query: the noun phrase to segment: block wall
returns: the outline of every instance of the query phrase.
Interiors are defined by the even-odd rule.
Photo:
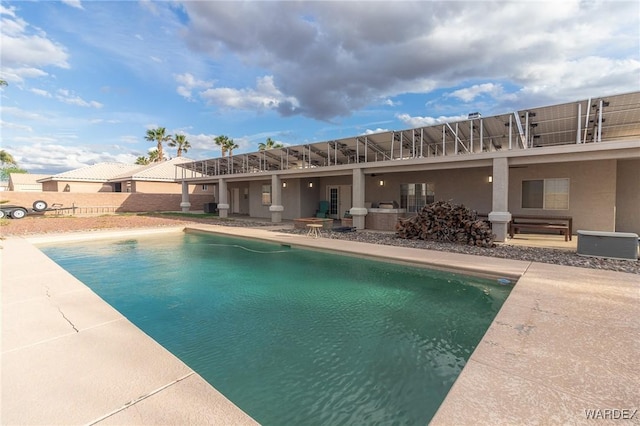
[[[81,208],[92,207],[114,207],[113,211],[120,212],[180,211],[181,194],[149,194],[127,193],[70,193],[40,192],[16,192],[6,191],[0,193],[0,200],[8,202],[4,204],[20,205],[24,207],[31,208],[34,201],[39,200],[44,200],[51,206],[55,203],[68,207],[76,206]],[[190,210],[194,211],[203,210],[204,203],[215,202],[213,194],[200,194],[196,195],[190,195],[189,199],[191,206]]]

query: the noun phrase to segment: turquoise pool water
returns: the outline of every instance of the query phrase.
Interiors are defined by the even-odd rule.
[[[167,235],[80,243],[40,249],[87,285],[150,336],[167,348],[257,421],[265,425],[304,424],[425,424],[430,420],[512,288],[490,280],[301,249],[264,242],[197,233]]]

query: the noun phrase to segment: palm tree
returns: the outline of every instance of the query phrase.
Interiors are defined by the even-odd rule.
[[[17,165],[17,163],[11,154],[7,152],[4,150],[0,150],[0,163],[3,165],[7,164],[10,165]]]
[[[136,159],[135,164],[138,165],[148,165],[150,162],[148,158],[144,156],[140,156]]]
[[[28,171],[19,167],[18,166],[17,162],[12,155],[4,150],[0,150],[0,180],[4,181],[9,179],[10,174],[15,173],[28,173]]]
[[[234,139],[227,139],[225,147],[229,157],[233,155],[233,150],[239,148],[239,145],[236,144],[233,140]]]
[[[2,79],[0,79],[0,87],[8,86],[8,82],[7,84],[6,80]]]
[[[155,150],[149,151],[149,163],[158,162],[162,161],[165,159],[163,155],[156,148]]]
[[[149,141],[155,141],[157,144],[157,159],[154,161],[163,161],[164,159],[163,147],[162,143],[171,139],[171,135],[167,135],[165,127],[159,127],[155,129],[149,129],[146,134],[145,139]]]
[[[177,134],[167,143],[171,147],[177,147],[177,152],[176,156],[181,157],[183,152],[186,153],[191,146],[185,135],[181,134]]]
[[[222,156],[224,158],[228,148],[228,141],[230,140],[227,136],[223,135],[220,135],[215,138],[214,139],[215,144],[221,148]]]
[[[266,143],[259,143],[259,150],[261,151],[273,149],[278,148],[282,148],[283,146],[282,144],[278,143],[277,143],[269,137],[266,139]]]

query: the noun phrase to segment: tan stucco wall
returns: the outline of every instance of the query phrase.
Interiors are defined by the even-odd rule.
[[[618,160],[617,169],[616,213],[616,231],[621,232],[632,232],[640,235],[640,160]]]
[[[162,182],[140,181],[133,181],[131,184],[132,192],[139,193],[164,194],[181,194],[182,190],[182,184],[174,182]],[[193,184],[189,186],[189,194],[204,194],[213,196],[214,194],[215,185],[211,184],[207,185],[207,190],[202,189],[202,184],[197,185]],[[122,191],[125,192],[127,182],[122,182]]]
[[[573,216],[574,221],[574,233],[579,229],[609,231],[625,229],[638,229],[640,219],[639,160],[622,161],[621,171],[617,171],[617,160],[596,161],[535,165],[510,168],[509,195],[509,210],[514,214]],[[488,213],[492,211],[492,185],[487,179],[491,172],[491,168],[478,168],[385,174],[378,174],[374,177],[366,176],[366,201],[400,201],[400,183],[435,183],[435,200],[445,200],[464,205],[481,213]],[[569,210],[521,209],[521,191],[522,179],[570,178]],[[618,227],[614,229],[616,214],[616,201],[618,212]],[[384,180],[384,186],[379,186],[379,180]]]
[[[463,204],[482,213],[487,213],[491,211],[491,185],[486,181],[490,173],[490,168],[478,168],[459,171],[447,171],[439,170],[435,171],[369,175],[365,176],[365,202],[384,201],[395,201],[400,202],[400,183],[419,183],[434,182],[436,189],[436,200],[451,200],[456,203]],[[319,201],[328,199],[327,187],[333,185],[352,185],[352,176],[343,176],[297,179],[286,178],[281,179],[287,182],[287,188],[282,188],[283,219],[291,219],[314,216],[317,209]],[[271,217],[267,206],[262,206],[260,200],[260,193],[262,184],[271,184],[270,180],[251,182],[250,193],[250,216],[266,218]],[[378,186],[381,179],[385,181],[385,186]],[[309,188],[308,183],[313,182],[313,187]]]
[[[229,213],[239,213],[237,214],[249,215],[250,209],[250,200],[249,193],[245,193],[250,187],[249,182],[238,182],[234,183],[227,183],[227,202],[230,206]],[[237,189],[239,199],[238,202],[238,212],[233,212],[234,204],[234,189]]]
[[[112,186],[108,184],[100,182],[87,182],[65,181],[49,181],[43,183],[43,191],[62,192],[84,193],[113,192]]]
[[[457,170],[440,170],[387,174],[378,174],[374,177],[366,175],[366,183],[365,198],[366,202],[394,201],[400,203],[400,185],[407,183],[433,183],[435,187],[435,200],[442,200],[464,205],[481,213],[489,213],[491,209],[491,185],[487,179],[491,172],[491,168],[470,168]],[[384,186],[379,185],[379,180],[384,180]]]
[[[272,180],[268,180],[260,181],[254,181],[250,182],[250,200],[249,215],[252,217],[263,218],[267,218],[271,217],[271,213],[269,211],[269,206],[263,205],[261,201],[262,185],[270,185]],[[283,210],[283,218],[285,217],[286,207],[284,212]]]
[[[181,193],[182,188],[180,183],[170,182],[160,182],[138,181],[134,181],[135,187],[133,192],[140,193],[158,193],[177,194]],[[123,181],[123,186],[122,190],[125,191],[125,184]]]
[[[43,191],[81,193],[97,193],[114,192],[115,183],[87,182],[57,181],[43,182]],[[135,193],[158,194],[181,194],[182,190],[181,183],[170,182],[132,181],[130,181],[130,192]],[[209,195],[213,196],[215,187],[214,185],[210,184],[205,192],[202,188],[202,184],[197,185],[189,185],[189,193],[199,195]],[[127,181],[121,181],[122,192],[127,192]],[[67,185],[69,186],[67,191]]]
[[[195,185],[189,185],[189,192],[190,194],[201,195],[199,194],[209,195],[213,196],[215,194],[216,190],[216,185],[214,184],[206,184],[206,189],[203,189],[203,184],[199,184]],[[181,183],[176,184],[181,187]]]
[[[58,191],[57,186],[57,182],[53,181],[48,181],[50,182],[46,182],[42,183],[42,189],[43,191],[52,192],[56,192]]]
[[[598,160],[596,161],[555,163],[510,167],[509,172],[509,211],[514,214],[572,216],[574,221],[573,228],[574,233],[580,229],[605,231],[624,230],[635,232],[640,228],[639,221],[640,197],[638,187],[640,160]],[[492,184],[487,181],[492,172],[491,166],[455,169],[392,173],[376,173],[376,177],[367,174],[365,178],[365,201],[369,203],[379,201],[400,201],[400,184],[405,183],[433,183],[435,187],[435,199],[453,202],[485,214],[492,211]],[[327,198],[326,191],[328,185],[352,185],[352,176],[293,179],[282,178],[287,182],[287,188],[282,188],[283,219],[314,216],[319,201]],[[522,209],[521,204],[521,186],[524,179],[570,178],[569,210]],[[253,217],[270,218],[269,206],[262,206],[260,196],[262,184],[271,184],[271,179],[250,182],[249,215]],[[313,188],[308,187],[308,182],[314,182]],[[384,186],[379,185],[379,180],[384,180]],[[616,229],[616,215],[619,224]]]
[[[313,179],[284,178],[281,180],[287,183],[287,188],[281,188],[281,200],[284,210],[281,217],[286,220],[292,220],[297,218],[314,216],[317,209],[319,200],[324,199],[324,188],[320,183],[320,179],[315,178]],[[248,200],[250,216],[261,218],[271,218],[271,213],[269,207],[261,205],[261,190],[263,184],[271,184],[270,180],[254,181],[250,182],[250,195]],[[313,187],[308,187],[308,182],[313,182]]]
[[[27,184],[19,184],[11,186],[11,184],[10,183],[9,190],[9,191],[22,192],[41,192],[42,190],[42,185],[40,184],[35,185]]]
[[[580,230],[615,231],[616,177],[616,160],[595,161],[533,165],[517,168],[510,168],[509,195],[509,211],[514,214],[572,216],[573,220],[573,232]],[[522,199],[521,194],[522,181],[532,179],[543,179],[547,178],[570,178],[569,203],[569,210],[522,209],[521,204]]]
[[[283,182],[286,182],[287,186],[286,188],[282,188],[282,204],[284,208],[282,215],[283,219],[293,219],[306,216],[300,212],[302,212],[302,207],[305,202],[305,193],[308,191],[303,191],[301,187],[301,179],[283,179]]]

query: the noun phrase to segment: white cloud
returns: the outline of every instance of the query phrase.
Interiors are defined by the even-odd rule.
[[[63,0],[61,1],[69,6],[80,9],[84,9],[82,5],[81,0]]]
[[[154,3],[150,0],[140,0],[139,2],[142,7],[146,10],[154,14],[154,15],[158,15],[159,13],[158,9]]]
[[[109,147],[109,150],[98,150],[94,147],[62,145],[53,138],[39,137],[26,138],[16,139],[17,145],[13,146],[9,150],[20,166],[32,173],[46,172],[54,174],[102,162],[118,162],[134,164],[136,155]]]
[[[2,68],[2,74],[4,79],[9,82],[18,83],[23,83],[27,79],[44,77],[49,75],[49,74],[40,69],[31,67],[15,68],[10,67]]]
[[[212,88],[201,92],[201,97],[205,99],[212,104],[227,108],[264,110],[273,109],[278,109],[282,107],[291,108],[297,108],[299,102],[294,98],[284,96],[282,92],[276,87],[272,76],[266,76],[257,79],[255,88],[234,89],[232,88]]]
[[[119,140],[122,142],[126,144],[135,144],[139,142],[140,142],[141,137],[137,136],[128,135],[124,135],[119,138]]]
[[[192,134],[185,132],[183,132],[190,143],[192,147],[192,149],[197,150],[210,151],[219,150],[219,148],[215,145],[213,140],[215,137],[215,135],[205,134],[201,133],[197,134]]]
[[[23,19],[11,19],[1,18],[2,28],[2,35],[6,37],[7,36],[21,36],[24,32],[26,28],[27,24]],[[15,14],[11,14],[10,17],[15,18]]]
[[[16,17],[15,12],[15,7],[8,7],[8,8],[1,4],[0,5],[0,15],[7,15],[14,18]]]
[[[176,89],[179,94],[187,99],[192,99],[192,91],[195,89],[205,89],[209,88],[213,86],[213,82],[201,80],[196,79],[192,74],[188,73],[174,75],[175,80],[180,84]]]
[[[402,104],[401,102],[395,102],[392,100],[388,98],[383,101],[383,104],[387,106],[394,107],[398,106]]]
[[[11,14],[3,14],[1,35],[2,37],[2,48],[0,52],[0,56],[3,67],[8,67],[14,70],[36,68],[51,66],[62,68],[69,68],[68,57],[65,47],[47,38],[46,34],[36,29],[30,27],[27,23]]]
[[[1,126],[5,131],[10,129],[25,132],[33,132],[33,129],[29,126],[21,124],[0,120],[0,124]]]
[[[117,119],[110,119],[96,118],[92,118],[94,119],[89,119],[88,122],[92,124],[100,124],[104,123],[111,124],[117,124],[121,123],[121,121]]]
[[[575,95],[575,90],[568,88],[564,78],[548,81],[546,77],[589,57],[600,58],[600,70],[613,69],[619,64],[638,60],[637,24],[640,7],[637,2],[623,1],[614,3],[598,1],[565,0],[542,5],[537,2],[484,2],[472,5],[455,2],[376,2],[374,7],[365,7],[359,2],[246,2],[240,8],[236,2],[184,2],[183,7],[189,17],[189,41],[192,46],[217,58],[224,52],[230,52],[238,62],[265,70],[272,77],[279,96],[265,96],[257,89],[219,88],[207,91],[206,100],[229,107],[263,109],[282,99],[296,99],[296,108],[279,108],[281,114],[301,114],[324,120],[347,115],[382,98],[391,98],[406,93],[428,93],[435,88],[454,88],[481,81],[486,82],[452,94],[469,102],[484,94],[505,102],[512,100],[503,92],[505,87],[524,93],[544,83],[551,96],[562,99]],[[632,65],[615,72],[624,83],[612,84],[610,75],[593,69],[584,69],[581,76],[573,72],[560,75],[578,78],[570,82],[585,93],[595,87],[623,86],[633,90],[637,87],[637,72]]]
[[[21,120],[29,120],[33,121],[40,122],[48,121],[48,118],[38,113],[32,111],[26,110],[16,107],[4,106],[0,106],[0,111],[3,117],[9,116],[17,118]]]
[[[589,84],[592,89],[597,92],[616,93],[626,92],[633,84],[637,84],[640,73],[640,60],[634,59],[611,60],[603,57],[591,56],[572,61],[568,61],[553,67],[547,67],[543,65],[532,65],[524,76],[531,82],[523,88],[523,92],[530,94],[547,94],[556,88],[562,87],[563,92],[574,96],[579,96],[585,86]]]
[[[501,85],[497,84],[489,83],[484,84],[476,85],[466,88],[454,91],[447,96],[454,97],[460,99],[465,102],[471,102],[481,95],[488,94],[493,98],[498,98],[502,95],[504,91]]]
[[[59,89],[57,92],[56,98],[61,102],[71,105],[94,108],[102,108],[102,104],[96,101],[87,101],[65,89]]]
[[[466,115],[452,116],[426,117],[416,116],[411,116],[408,114],[399,114],[395,117],[409,127],[413,128],[430,126],[444,123],[464,120],[468,117]]]
[[[34,88],[33,88],[29,90],[31,91],[31,92],[39,96],[45,97],[47,98],[51,98],[52,96],[50,93],[45,90]]]
[[[383,133],[389,131],[389,129],[382,128],[379,128],[375,129],[368,129],[362,134],[366,135],[370,135],[372,134]]]

